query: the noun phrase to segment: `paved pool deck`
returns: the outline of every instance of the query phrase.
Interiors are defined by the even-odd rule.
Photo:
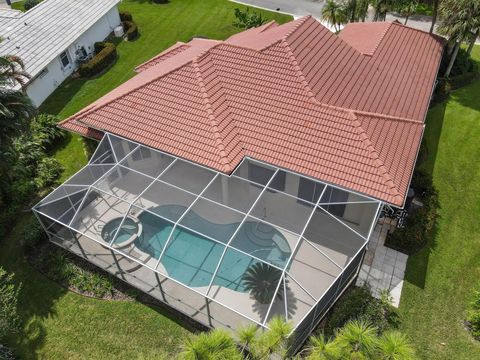
[[[388,231],[395,228],[395,222],[389,219],[384,220],[378,222],[372,234],[368,249],[365,255],[364,261],[359,273],[356,284],[358,286],[369,285],[373,296],[378,298],[383,291],[388,290],[392,298],[393,305],[398,308],[404,281],[404,277],[408,255],[384,246]]]

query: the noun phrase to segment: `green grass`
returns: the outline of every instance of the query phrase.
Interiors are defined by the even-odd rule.
[[[11,4],[11,8],[16,10],[25,11],[24,5],[25,1],[18,1],[20,2],[16,2]]]
[[[401,329],[409,335],[413,342],[421,359],[480,359],[480,342],[474,341],[466,331],[463,323],[473,289],[480,285],[480,148],[480,79],[470,85],[454,92],[449,100],[434,107],[428,114],[425,136],[429,151],[429,157],[424,166],[432,172],[434,184],[439,191],[440,215],[435,232],[424,250],[409,258],[400,307],[402,322]],[[480,47],[476,46],[474,57],[480,61]]]
[[[41,275],[24,260],[20,242],[21,229],[27,225],[29,214],[20,216],[8,237],[0,240],[0,265],[15,273],[17,280],[23,283],[20,301],[20,312],[24,325],[20,333],[7,339],[7,344],[17,349],[22,359],[46,358],[51,359],[110,359],[173,358],[185,336],[189,333],[188,329],[162,309],[150,307],[134,301],[121,302],[94,300],[71,293]],[[121,42],[117,49],[119,57],[115,65],[99,78],[84,80],[67,80],[49,97],[39,110],[57,115],[62,119],[73,114],[134,75],[134,67],[152,57],[177,41],[187,41],[194,36],[203,36],[216,39],[223,39],[239,30],[232,26],[234,8],[240,6],[225,0],[173,0],[167,5],[156,5],[144,0],[124,0],[119,8],[131,13],[139,26],[140,36],[135,42]],[[54,155],[65,167],[63,178],[70,176],[87,162],[80,136],[72,135],[56,147]],[[263,12],[270,19],[274,18],[280,22],[288,21],[291,17]],[[23,8],[22,3],[15,3],[16,7]]]

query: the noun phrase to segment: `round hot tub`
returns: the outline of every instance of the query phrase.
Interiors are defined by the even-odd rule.
[[[101,233],[102,237],[105,241],[109,243],[115,238],[113,245],[117,247],[123,247],[128,245],[135,241],[138,237],[141,232],[141,226],[139,222],[129,217],[126,217],[122,225],[121,224],[123,218],[119,217],[120,218],[115,218],[106,223],[103,228]],[[118,235],[115,237],[116,233]]]

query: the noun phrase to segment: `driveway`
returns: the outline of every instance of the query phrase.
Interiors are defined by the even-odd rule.
[[[230,0],[236,2],[254,7],[267,9],[268,10],[276,11],[299,17],[312,14],[314,17],[319,18],[321,15],[321,10],[325,4],[325,0],[237,0]]]

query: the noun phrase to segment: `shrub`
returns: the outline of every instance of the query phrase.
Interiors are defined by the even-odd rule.
[[[114,44],[107,42],[101,43],[95,43],[94,46],[96,54],[89,62],[85,64],[81,64],[79,67],[79,72],[80,76],[85,77],[89,77],[94,76],[98,74],[104,70],[114,62],[117,56],[116,48]]]
[[[374,298],[367,287],[351,287],[338,301],[327,316],[325,320],[323,329],[325,336],[329,337],[335,334],[336,329],[343,327],[348,322],[357,319],[363,320],[376,326],[380,333],[392,327],[395,327],[398,321],[398,317],[395,310],[391,304],[391,299],[385,294],[379,299]]]
[[[433,231],[437,217],[438,199],[438,194],[432,183],[432,179],[429,173],[420,168],[415,170],[412,179],[412,187],[414,188],[416,196],[423,202],[423,207],[418,208],[409,213],[403,228],[398,228],[387,235],[386,244],[388,246],[408,254],[412,254],[418,251],[427,243],[429,234]]]
[[[264,24],[268,19],[263,18],[261,13],[254,12],[250,13],[249,7],[244,11],[238,8],[234,9],[234,14],[236,19],[233,23],[233,26],[239,28],[243,29],[247,29],[260,26]]]
[[[38,165],[37,170],[37,174],[35,179],[35,183],[39,189],[49,187],[55,185],[57,180],[60,178],[62,171],[63,173],[63,168],[61,164],[55,158],[51,157],[46,157],[41,160]]]
[[[33,138],[29,135],[24,135],[14,140],[14,147],[18,157],[17,161],[20,168],[17,170],[23,172],[23,175],[34,177],[38,163],[46,156],[44,148],[39,140]]]
[[[20,319],[17,310],[18,297],[21,285],[16,286],[13,280],[14,276],[13,274],[8,274],[4,269],[0,267],[0,339],[7,335],[18,331],[20,323]]]
[[[71,255],[61,248],[55,247],[53,251],[49,248],[45,248],[47,251],[42,252],[37,260],[42,271],[51,279],[64,285],[79,290],[77,291],[101,298],[114,292],[113,278],[105,274],[83,268],[71,260]]]
[[[125,34],[126,37],[128,41],[131,41],[137,38],[138,34],[138,28],[136,24],[132,21],[124,21],[123,23]]]
[[[95,151],[99,144],[99,142],[95,140],[88,138],[83,137],[83,147],[87,158],[90,159],[93,155]]]
[[[470,305],[470,309],[468,313],[467,320],[468,325],[471,332],[474,337],[478,340],[480,340],[480,291],[474,291],[473,299]]]
[[[31,9],[40,3],[40,0],[26,0],[24,4],[24,7],[27,11]]]
[[[158,4],[165,4],[169,2],[169,0],[153,0],[153,3]]]
[[[39,223],[36,217],[32,216],[27,224],[24,228],[21,234],[21,240],[23,245],[27,251],[31,251],[36,249],[38,244],[49,239],[43,228]]]
[[[120,15],[120,19],[122,22],[127,21],[131,21],[133,20],[132,15],[128,12],[120,12],[119,15]]]
[[[59,121],[59,118],[53,115],[47,114],[40,114],[32,119],[30,127],[32,134],[33,139],[38,139],[41,144],[47,151],[52,149],[54,143],[62,139],[66,136],[66,132],[59,128],[57,125]]]

